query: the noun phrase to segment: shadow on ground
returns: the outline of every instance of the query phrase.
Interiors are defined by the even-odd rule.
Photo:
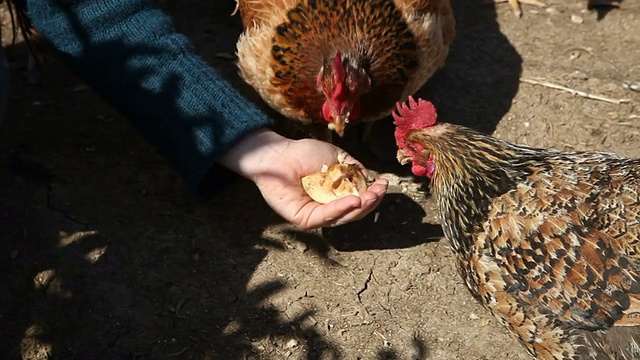
[[[324,239],[333,247],[339,251],[381,250],[386,249],[396,249],[412,247],[426,242],[440,240],[444,235],[440,226],[423,222],[423,217],[426,215],[422,207],[406,195],[393,193],[387,195],[380,206],[380,209],[385,209],[384,213],[373,212],[360,221],[333,228],[327,228],[323,230]]]
[[[283,222],[262,203],[256,190],[245,181],[236,181],[207,204],[195,203],[166,162],[135,133],[120,115],[89,92],[71,89],[78,83],[54,61],[45,65],[47,83],[43,86],[26,86],[21,68],[15,68],[8,119],[0,135],[0,226],[3,230],[0,240],[0,322],[2,329],[0,352],[10,359],[36,359],[48,354],[50,359],[221,359],[261,358],[264,342],[280,345],[282,359],[287,356],[287,342],[296,338],[308,359],[341,357],[340,347],[322,336],[313,321],[313,310],[283,316],[282,310],[266,300],[287,286],[286,281],[272,280],[256,284],[250,279],[269,251],[278,251],[278,246],[262,236],[266,227]],[[517,90],[521,59],[498,28],[493,8],[462,0],[453,2],[458,24],[458,35],[445,68],[418,94],[436,103],[442,120],[460,123],[491,133],[500,119],[506,113]],[[442,236],[439,227],[422,223],[423,209],[405,195],[391,194],[382,206],[391,210],[376,219],[374,213],[361,222],[325,231],[325,239],[309,233],[297,236],[319,255],[329,258],[329,249],[349,251],[411,247]],[[188,17],[196,7],[176,13],[177,25],[193,38],[200,49],[207,41],[219,45],[214,52],[233,52],[228,35],[238,31],[239,18],[227,18],[233,5],[231,1],[207,16]],[[388,157],[395,153],[390,119],[378,123],[371,143],[384,162],[371,161],[366,164],[377,170],[407,173]],[[223,23],[220,33],[198,33],[198,24],[210,22],[214,17]],[[145,72],[130,74],[114,67],[134,85],[136,76],[145,76]],[[234,77],[233,66],[221,60],[212,60]],[[394,349],[382,349],[377,354],[384,359],[394,358]],[[425,358],[428,345],[418,339],[415,346]],[[162,93],[157,101],[166,101],[172,93]],[[19,46],[9,51],[23,52]]]

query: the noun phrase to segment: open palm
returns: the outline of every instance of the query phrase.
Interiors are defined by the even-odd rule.
[[[382,199],[387,188],[387,180],[379,179],[370,186],[367,191],[358,196],[348,196],[323,205],[312,200],[302,188],[300,180],[303,176],[319,171],[324,164],[330,166],[337,162],[338,154],[342,153],[345,158],[344,162],[356,164],[362,168],[361,164],[338,148],[330,144],[321,141],[309,139],[291,141],[280,149],[278,158],[281,165],[266,168],[254,177],[255,182],[268,204],[280,215],[300,228],[306,229],[327,226],[335,226],[362,218],[376,207]]]
[[[267,129],[261,129],[247,136],[219,160],[221,164],[254,182],[269,205],[281,216],[301,229],[308,229],[329,226],[335,226],[360,219],[378,206],[388,188],[388,182],[384,179],[377,179],[361,196],[348,196],[323,205],[312,200],[303,189],[301,182],[302,177],[318,171],[325,165],[330,166],[337,163],[339,154],[344,162],[355,164],[363,170],[362,165],[339,148],[331,144],[313,139],[291,140]]]

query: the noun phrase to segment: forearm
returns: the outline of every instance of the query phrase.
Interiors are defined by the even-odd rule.
[[[201,59],[193,53],[186,38],[175,32],[169,20],[150,0],[85,0],[81,1],[29,0],[27,10],[34,27],[61,52],[73,70],[97,92],[130,119],[141,132],[163,153],[194,187],[217,160],[247,134],[270,124],[267,117],[242,97]]]

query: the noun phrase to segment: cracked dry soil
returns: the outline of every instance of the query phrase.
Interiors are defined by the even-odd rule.
[[[298,232],[271,212],[250,182],[237,180],[211,200],[199,203],[188,193],[180,178],[122,117],[89,90],[78,89],[78,82],[56,59],[45,62],[42,85],[28,85],[24,70],[26,51],[23,42],[7,47],[12,63],[12,85],[8,119],[0,130],[0,359],[517,359],[528,359],[521,346],[474,301],[455,272],[453,255],[437,223],[433,203],[423,189],[423,180],[410,178],[408,169],[395,164],[391,122],[388,118],[375,126],[370,150],[354,149],[348,135],[343,145],[372,169],[391,179],[391,190],[376,213],[359,222],[319,232]],[[622,82],[640,82],[640,0],[624,1],[621,10],[586,12],[583,1],[548,0],[546,10],[524,5],[524,18],[516,19],[505,5],[483,5],[481,0],[455,0],[454,5],[459,31],[446,66],[419,94],[435,102],[442,120],[461,123],[512,141],[542,147],[609,150],[629,156],[640,156],[639,93],[621,87]],[[218,53],[232,53],[240,27],[238,16],[231,17],[234,1],[185,0],[172,11],[177,27],[192,39],[198,51],[257,102],[257,97],[239,81],[233,63]],[[545,80],[590,93],[631,100],[627,104],[615,105],[520,81],[520,77]]]

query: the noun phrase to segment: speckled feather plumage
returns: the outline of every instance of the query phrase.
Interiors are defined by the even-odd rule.
[[[546,360],[589,359],[640,359],[640,209],[640,160],[622,158],[614,154],[599,152],[557,152],[515,145],[453,124],[442,124],[423,130],[412,131],[406,138],[407,143],[418,143],[425,148],[421,154],[413,154],[413,161],[426,162],[429,156],[436,162],[431,184],[432,193],[437,200],[445,234],[456,252],[461,275],[474,296],[514,333],[535,357]]]
[[[372,89],[361,97],[361,121],[373,121],[388,115],[396,102],[415,92],[443,65],[455,33],[455,22],[448,0],[237,0],[245,29],[238,42],[239,70],[244,80],[255,89],[270,106],[291,119],[307,123],[325,123],[321,112],[324,96],[316,84],[316,78],[322,66],[328,67],[338,49],[346,59],[367,70],[372,82]]]

